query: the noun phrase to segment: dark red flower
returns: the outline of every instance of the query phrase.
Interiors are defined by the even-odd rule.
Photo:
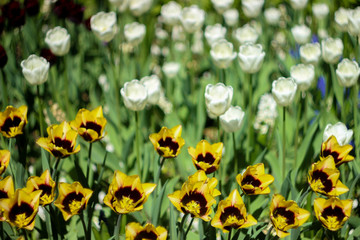
[[[82,23],[85,9],[85,7],[80,4],[73,4],[72,8],[70,10],[68,17],[69,20],[77,24],[81,24]]]
[[[46,48],[45,48],[41,49],[41,51],[40,56],[44,57],[50,64],[50,66],[54,65],[56,63],[57,57],[52,53],[50,49]]]
[[[7,20],[8,24],[9,27],[14,28],[19,27],[25,24],[25,10],[22,8],[21,7],[19,2],[17,1],[10,1],[10,2],[6,4],[2,7],[2,11],[3,15]]]
[[[37,0],[25,0],[24,3],[25,8],[26,12],[29,16],[34,16],[38,14],[40,9],[39,1]]]
[[[1,44],[0,46],[0,68],[3,68],[6,64],[8,60],[8,58],[5,50]]]

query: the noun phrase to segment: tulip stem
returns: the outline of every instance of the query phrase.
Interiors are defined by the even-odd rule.
[[[231,240],[232,230],[232,228],[230,228],[228,235],[228,240]]]
[[[44,206],[45,212],[44,210],[45,215],[45,219],[48,236],[48,239],[53,239],[52,232],[51,221],[51,217],[48,209]]]
[[[141,167],[140,149],[140,134],[139,117],[139,111],[135,111],[136,130],[136,147],[137,165],[137,169],[139,176],[142,176],[141,171]]]
[[[188,214],[186,213],[185,213],[180,223],[178,231],[180,231],[180,234],[177,235],[179,236],[178,240],[184,240],[183,235],[184,231],[183,230],[183,226],[185,221]]]
[[[192,218],[188,227],[185,233],[184,238],[185,239],[186,239],[188,232],[189,232],[194,220],[194,218]]]
[[[218,142],[221,142],[220,129],[220,117],[217,117],[217,128],[218,132],[217,130],[218,136]]]
[[[248,134],[247,138],[248,142],[247,141],[246,159],[246,164],[250,164],[250,160],[251,144],[252,126],[252,80],[252,76],[251,74],[247,74],[248,76],[248,85],[249,89],[248,90],[249,95],[248,108]]]
[[[17,189],[16,182],[18,182],[14,180],[16,180],[15,177],[14,164],[14,160],[10,157],[10,161],[9,163],[10,167],[11,175],[13,179],[14,185],[14,189]],[[8,146],[10,154],[11,157],[12,152],[12,148],[13,142],[12,144],[13,139],[12,141],[13,138],[9,138],[9,144]]]
[[[70,106],[69,97],[69,79],[68,65],[66,60],[64,56],[63,58],[63,62],[65,70],[64,73],[64,83],[65,93],[64,100],[66,105],[66,109],[68,112],[69,114],[72,111]],[[72,115],[72,114],[70,114],[70,118],[74,117]]]
[[[285,176],[286,170],[285,172],[286,167],[286,163],[285,156],[286,152],[285,149],[285,140],[286,142],[285,137],[286,139],[285,132],[285,124],[286,116],[285,118],[286,114],[285,113],[286,107],[283,107],[283,126],[281,127],[283,127],[282,131],[283,129],[282,144],[282,170],[283,180],[285,180]]]
[[[236,176],[239,172],[238,165],[238,161],[236,153],[236,143],[235,134],[233,131],[232,136],[233,144],[234,158],[233,158],[235,162],[235,170]]]
[[[115,240],[119,240],[120,238],[120,227],[122,216],[122,214],[119,214],[117,221],[116,226],[114,230],[114,232]]]
[[[89,238],[86,238],[87,232],[86,224],[85,223],[83,213],[79,214],[80,219],[83,227],[85,239],[87,239]]]
[[[22,229],[23,235],[25,239],[25,240],[29,240],[28,239],[27,231],[24,229]]]
[[[90,141],[89,146],[88,157],[88,161],[87,168],[86,177],[88,180],[89,186],[91,186],[90,176],[90,172],[91,158],[92,148],[92,144]]]
[[[154,182],[155,182],[157,186],[159,185],[161,172],[162,167],[164,163],[165,162],[163,157],[159,155],[158,164],[158,170],[155,176]]]
[[[39,114],[40,130],[40,136],[43,137],[44,135],[44,125],[43,127],[44,122],[43,111],[43,106],[42,99],[40,95],[40,86],[38,85],[36,86],[37,90],[37,95],[39,103]]]
[[[301,112],[302,104],[303,99],[301,95],[300,98],[302,99],[300,99],[297,111],[296,122],[295,136],[294,141],[294,166],[292,167],[296,168],[297,162],[297,158],[298,142],[299,128],[300,116]],[[303,92],[299,93],[302,95]],[[305,107],[306,109],[306,104]]]
[[[51,176],[54,181],[57,182],[57,170],[60,160],[60,158],[56,158],[55,160],[55,164],[53,168],[53,171],[52,176]]]
[[[359,132],[358,126],[359,128],[358,121],[358,103],[359,105],[358,96],[358,84],[355,84],[353,87],[353,105],[354,123],[354,132],[357,133]],[[355,148],[355,156],[354,167],[356,172],[358,173],[359,171],[358,167],[357,162],[359,159],[360,152],[359,138],[359,134],[355,134],[354,137],[354,141],[355,145],[354,150]]]

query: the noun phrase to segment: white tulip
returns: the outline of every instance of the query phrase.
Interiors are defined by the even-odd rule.
[[[290,77],[291,78],[287,78],[281,77],[272,82],[272,94],[275,100],[279,106],[287,106],[291,104],[294,98],[297,89],[297,85],[294,79]]]
[[[180,15],[182,10],[181,5],[180,6],[177,2],[171,1],[166,4],[162,5],[160,13],[163,18],[164,22],[169,25],[172,26],[178,23],[179,21],[179,17]]]
[[[146,28],[144,24],[141,24],[137,22],[133,22],[133,23],[126,24],[124,28],[124,34],[127,42],[128,42],[135,46],[141,43],[142,42],[146,32]]]
[[[272,8],[267,8],[264,13],[265,18],[267,23],[270,25],[277,25],[279,22],[281,16],[281,12],[278,8],[270,7]]]
[[[323,142],[325,142],[327,140],[332,136],[334,136],[341,147],[342,146],[349,144],[353,135],[353,130],[350,129],[348,130],[345,124],[341,122],[339,122],[333,125],[331,124],[328,124],[325,128],[323,136]]]
[[[176,62],[167,62],[163,65],[162,69],[167,78],[174,78],[178,73],[180,69],[180,64]]]
[[[329,6],[327,4],[323,3],[315,3],[314,5],[313,3],[312,9],[313,15],[318,19],[324,19],[329,13]]]
[[[351,35],[355,36],[359,36],[360,34],[360,7],[358,7],[351,11],[350,10],[350,14],[348,16],[348,31]]]
[[[247,43],[256,43],[257,39],[258,39],[259,35],[255,28],[248,24],[245,24],[245,25],[235,30],[234,35],[235,39],[239,42],[240,45]]]
[[[338,29],[343,32],[347,31],[348,19],[349,14],[350,16],[350,11],[351,10],[340,7],[336,12],[335,10],[334,18],[336,23],[339,27]]]
[[[138,111],[143,110],[147,102],[147,90],[145,86],[136,79],[133,80],[125,83],[123,88],[121,88],[120,92],[123,98],[124,103],[127,108],[134,111]]]
[[[246,17],[247,16],[249,18],[255,18],[259,15],[264,4],[264,0],[243,0],[241,1],[242,5],[242,9]]]
[[[203,39],[202,38],[203,34],[201,30],[195,32],[193,38],[193,43],[191,47],[191,49],[192,53],[201,55],[202,53],[203,55],[204,47]]]
[[[114,5],[115,7],[119,7],[123,5],[126,0],[109,0],[110,4]]]
[[[220,120],[221,126],[224,130],[226,132],[233,132],[237,131],[241,128],[243,120],[245,114],[241,107],[237,106],[230,106],[228,110],[222,115],[220,116]]]
[[[205,28],[205,32],[204,34],[207,41],[210,46],[217,41],[225,38],[226,30],[227,29],[220,24],[216,24],[214,25],[209,25]]]
[[[26,80],[32,85],[38,85],[43,83],[47,81],[48,77],[49,67],[50,69],[50,64],[45,58],[34,55],[30,55],[27,59],[21,62],[22,72]]]
[[[308,43],[300,47],[299,51],[301,60],[305,63],[307,64],[311,64],[315,65],[317,64],[319,60],[321,55],[321,51],[320,44],[318,43]]]
[[[227,25],[231,27],[235,26],[238,22],[239,18],[239,13],[237,9],[230,9],[226,10],[223,14],[223,16]]]
[[[49,47],[52,53],[57,56],[63,56],[69,52],[70,48],[70,36],[65,28],[59,27],[59,26],[52,29],[51,29],[46,33],[45,42]]]
[[[297,10],[301,10],[304,9],[307,4],[308,0],[290,0],[290,3],[293,9]]]
[[[265,53],[262,48],[262,45],[258,44],[255,44],[247,43],[245,44],[240,46],[238,56],[239,63],[242,70],[247,73],[255,73],[259,71],[262,65],[265,55]]]
[[[357,62],[356,61],[352,61],[346,58],[345,57],[338,65],[336,71],[337,78],[339,82],[340,85],[344,87],[350,87],[356,84],[357,84],[359,78],[360,72],[359,66]]]
[[[234,2],[234,0],[211,0],[212,3],[216,11],[220,14],[224,13],[227,9],[229,9]]]
[[[152,0],[129,0],[129,9],[134,16],[141,16],[141,15],[149,10],[152,4]]]
[[[161,82],[158,76],[156,75],[150,75],[152,76],[147,76],[142,78],[140,81],[146,88],[147,90],[147,102],[150,104],[154,105],[158,103],[160,97],[161,87]]]
[[[214,43],[211,48],[210,53],[215,65],[220,68],[228,68],[232,62],[236,57],[236,53],[233,50],[233,44],[229,42],[224,39],[223,39]]]
[[[206,86],[205,93],[205,101],[207,110],[209,117],[214,118],[218,117],[223,114],[229,109],[233,95],[233,88],[230,86],[226,86],[222,83],[218,83],[215,85],[209,84]]]
[[[205,17],[205,11],[201,9],[196,5],[193,5],[189,7],[185,7],[182,11],[180,16],[180,20],[186,32],[191,33],[193,33],[199,30],[200,30],[204,23]]]
[[[309,42],[311,35],[311,29],[308,27],[304,25],[295,25],[291,30],[293,36],[296,43],[300,44],[304,44],[308,42]]]
[[[94,33],[96,37],[97,37],[102,41],[107,42],[111,41],[114,37],[116,35],[117,31],[116,21],[117,21],[115,12],[111,12],[107,13],[103,12],[100,12],[95,15],[91,17],[90,21],[91,29]]]
[[[339,38],[333,39],[335,38],[328,38],[326,39],[321,41],[322,53],[322,57],[325,62],[330,64],[334,64],[338,62],[342,54],[344,46],[342,40]]]
[[[299,65],[292,66],[290,70],[290,74],[291,76],[295,81],[297,85],[299,90],[304,91],[306,91],[310,87],[313,82],[315,78],[315,70],[313,65],[309,64],[305,65],[306,64],[297,64]]]

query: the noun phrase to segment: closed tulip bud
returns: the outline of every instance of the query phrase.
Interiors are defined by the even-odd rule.
[[[133,80],[125,83],[123,88],[120,91],[121,94],[123,98],[125,106],[129,109],[134,111],[138,111],[143,110],[146,105],[147,101],[147,90],[145,86],[136,79]]]
[[[45,58],[34,55],[30,55],[27,59],[22,61],[21,64],[23,74],[26,80],[32,85],[38,85],[43,83],[47,81],[48,77],[49,67],[50,69],[50,64]]]
[[[346,58],[345,57],[338,65],[336,71],[337,78],[339,82],[340,85],[344,87],[350,87],[356,84],[358,81],[360,73],[359,65],[356,61],[352,61]]]
[[[314,5],[313,3],[312,10],[313,14],[315,17],[316,18],[320,20],[320,19],[324,19],[329,13],[329,6],[327,4],[323,3],[315,3]]]
[[[290,3],[293,9],[297,10],[301,10],[304,9],[307,4],[308,0],[290,0]]]
[[[318,62],[320,58],[321,54],[320,44],[318,43],[308,43],[300,47],[299,51],[300,55],[300,57],[303,63],[316,65]]]
[[[279,22],[281,15],[280,9],[272,7],[271,8],[267,8],[264,13],[266,21],[269,25],[277,25]]]
[[[125,25],[124,32],[125,37],[128,42],[135,46],[141,43],[142,42],[146,32],[146,28],[144,24],[141,24],[137,22],[132,22],[134,23],[127,24]]]
[[[186,32],[191,33],[193,33],[199,30],[200,30],[204,23],[205,17],[205,11],[201,9],[196,5],[192,5],[192,6],[184,8],[180,16],[180,20]]]
[[[265,55],[265,53],[262,48],[262,45],[258,44],[255,44],[247,43],[245,44],[240,46],[238,56],[239,63],[242,70],[247,73],[255,73],[259,71],[262,65]]]
[[[334,17],[335,21],[339,28],[338,29],[343,32],[347,31],[348,21],[348,17],[350,14],[350,13],[349,9],[346,9],[341,7],[336,11],[335,12]]]
[[[226,28],[224,27],[220,24],[217,24],[213,25],[208,25],[205,30],[205,32],[204,34],[207,41],[210,46],[220,39],[224,39],[225,37],[226,32]]]
[[[67,54],[69,52],[70,48],[70,36],[65,28],[59,27],[59,26],[49,30],[46,34],[45,42],[49,47],[54,55],[59,56],[63,56]]]
[[[180,6],[177,2],[171,1],[166,4],[162,5],[161,10],[161,16],[162,16],[165,23],[166,24],[171,26],[176,25],[179,21],[179,17],[181,13],[182,10],[181,5]]]
[[[240,45],[242,45],[246,43],[256,43],[257,39],[258,39],[259,35],[255,28],[248,24],[245,24],[245,25],[235,30],[234,35],[235,39],[238,41]]]
[[[134,16],[141,16],[141,15],[149,10],[152,4],[152,0],[129,0],[129,9]]]
[[[161,87],[161,82],[158,76],[156,75],[150,75],[152,76],[147,76],[142,78],[140,82],[146,87],[147,91],[147,102],[150,104],[154,105],[158,103],[160,97]]]
[[[342,40],[339,38],[327,38],[321,42],[322,53],[322,57],[325,62],[329,64],[334,64],[338,62],[343,52],[343,48],[344,48]]]
[[[337,141],[340,146],[343,146],[347,144],[351,141],[353,134],[353,130],[350,129],[348,130],[345,124],[341,122],[339,122],[333,125],[331,124],[328,124],[325,128],[323,136],[323,142],[324,142],[332,136],[335,136]]]
[[[234,0],[211,0],[212,3],[214,7],[217,12],[217,13],[221,14],[225,12],[228,8],[229,9],[234,2]]]
[[[111,41],[114,37],[116,35],[117,31],[116,21],[117,21],[115,12],[111,12],[107,13],[103,12],[100,12],[95,15],[91,17],[90,23],[91,29],[98,38],[102,41],[107,42]]]
[[[283,107],[287,106],[291,104],[294,98],[297,89],[297,85],[294,79],[292,78],[288,78],[280,77],[279,79],[275,80],[272,84],[272,93],[275,100],[279,106],[283,106]]]
[[[210,54],[213,61],[216,66],[223,69],[228,68],[232,62],[236,57],[236,53],[233,51],[233,47],[232,43],[229,42],[224,39],[223,39],[214,43],[211,48]]]
[[[299,90],[304,91],[306,91],[310,87],[313,82],[315,78],[315,70],[313,65],[309,64],[305,65],[303,64],[299,64],[295,66],[293,66],[291,67],[290,72],[291,77],[294,79],[297,85]]]
[[[304,25],[295,25],[291,30],[293,36],[296,43],[300,44],[304,44],[308,42],[309,42],[311,36],[311,32],[310,28]]]
[[[243,0],[241,1],[242,5],[242,9],[246,17],[251,18],[255,18],[259,15],[264,4],[264,0]]]
[[[238,23],[239,19],[239,13],[237,9],[230,9],[226,10],[223,14],[224,20],[225,18],[225,22],[228,26],[232,27],[234,26]]]
[[[220,122],[221,126],[225,131],[226,132],[235,132],[239,130],[241,128],[243,120],[245,114],[241,107],[237,106],[230,106],[230,107],[224,114],[220,116]]]
[[[180,64],[176,62],[168,62],[163,64],[162,70],[167,78],[174,78],[178,73],[180,69]]]
[[[229,109],[233,95],[233,88],[230,86],[226,86],[222,83],[219,83],[215,85],[209,84],[207,85],[205,91],[205,98],[206,108],[209,115],[209,117],[214,118],[218,117],[223,114]]]
[[[350,14],[348,16],[348,32],[352,35],[356,36],[360,35],[360,7],[358,7],[351,11],[350,10]]]

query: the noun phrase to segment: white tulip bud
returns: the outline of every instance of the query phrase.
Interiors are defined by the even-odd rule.
[[[217,13],[221,14],[225,12],[228,8],[229,9],[234,2],[234,0],[211,0],[212,3],[214,7],[217,12]]]
[[[279,106],[287,106],[291,104],[294,98],[297,89],[297,85],[294,79],[292,78],[288,78],[280,77],[280,78],[272,82],[272,93],[275,100]]]
[[[233,95],[233,88],[230,86],[226,86],[222,83],[218,83],[215,85],[209,84],[206,86],[205,93],[205,99],[206,107],[209,117],[214,118],[218,117],[223,114],[229,109]]]
[[[291,30],[293,36],[296,43],[300,44],[304,44],[308,42],[309,42],[311,36],[311,32],[310,28],[304,25],[295,25]]]
[[[337,78],[339,82],[340,85],[344,87],[350,87],[356,84],[357,84],[359,78],[360,72],[359,66],[357,62],[356,61],[352,61],[346,58],[345,57],[338,65],[336,71]]]
[[[207,41],[210,46],[220,39],[224,39],[225,37],[226,32],[226,28],[224,27],[220,24],[217,24],[213,25],[209,25],[205,28],[205,32],[204,34]]]
[[[178,73],[180,69],[180,64],[176,62],[167,62],[163,64],[162,70],[166,76],[166,77],[170,79],[175,77]]]
[[[140,81],[146,88],[147,90],[147,102],[150,104],[154,105],[158,103],[160,97],[161,87],[161,82],[158,76],[156,75],[150,75],[152,76],[147,76],[142,78]]]
[[[242,45],[246,43],[256,43],[257,39],[258,39],[259,35],[255,28],[248,24],[245,24],[245,25],[235,30],[234,35],[235,39]]]
[[[323,3],[314,3],[312,7],[312,11],[315,17],[320,20],[320,19],[324,19],[329,13],[329,6],[327,4]]]
[[[120,92],[123,98],[124,103],[127,108],[134,111],[138,111],[143,110],[147,102],[147,90],[145,86],[136,79],[133,80],[125,83],[123,88],[121,88]]]
[[[233,44],[229,42],[224,39],[223,39],[214,43],[211,48],[210,53],[211,56],[214,63],[217,67],[222,68],[224,69],[229,67],[233,60],[235,59],[237,54],[233,51]]]
[[[259,71],[262,65],[265,55],[265,53],[262,48],[262,45],[258,44],[255,44],[247,43],[245,44],[240,46],[238,56],[239,63],[242,70],[247,73],[255,73]]]
[[[333,64],[338,62],[342,54],[343,50],[344,47],[341,39],[339,38],[333,39],[335,38],[328,38],[324,40],[323,39],[321,43],[322,51],[322,57],[323,59],[326,63]]]
[[[360,34],[360,7],[358,7],[351,11],[350,10],[350,14],[348,16],[348,31],[351,35],[355,36],[359,36]]]
[[[313,65],[309,64],[305,65],[306,64],[297,64],[299,65],[292,66],[290,70],[290,74],[291,76],[295,81],[297,85],[299,90],[304,91],[306,91],[310,87],[313,82],[315,78],[315,69]]]
[[[334,136],[337,140],[340,146],[343,146],[349,144],[352,138],[353,134],[353,130],[350,129],[348,130],[345,124],[341,122],[339,122],[333,125],[331,124],[328,124],[325,128],[323,136],[323,142],[325,142],[327,140],[332,136]]]
[[[269,25],[277,25],[279,22],[281,16],[281,12],[278,8],[270,7],[272,8],[267,8],[264,13],[266,21]]]
[[[230,9],[226,10],[223,14],[223,16],[227,25],[231,27],[235,26],[238,22],[239,18],[239,13],[237,9]]]
[[[134,16],[141,16],[141,15],[149,10],[152,4],[152,0],[129,0],[129,9]]]
[[[320,44],[318,43],[308,43],[300,47],[299,51],[301,60],[305,63],[307,64],[311,64],[316,65],[318,62],[320,58],[321,54]]]
[[[184,8],[180,16],[180,20],[186,32],[191,33],[193,33],[199,30],[200,30],[204,23],[205,17],[205,12],[196,5],[192,5],[192,6]]]
[[[347,31],[348,21],[348,16],[350,15],[350,11],[351,10],[340,7],[337,11],[336,10],[334,15],[335,17],[335,21],[339,28],[338,29],[343,32]]]
[[[165,23],[171,26],[172,26],[178,23],[179,21],[179,17],[181,13],[182,10],[181,5],[180,6],[177,2],[171,1],[166,4],[162,5],[161,10],[161,16],[162,16]]]
[[[293,9],[297,10],[301,10],[304,9],[307,4],[308,0],[290,0],[290,3]]]
[[[49,47],[52,53],[57,56],[63,56],[67,54],[69,52],[70,48],[70,36],[68,33],[66,29],[58,26],[52,29],[51,29],[46,33],[45,42]]]
[[[43,83],[47,81],[48,77],[49,67],[50,69],[50,64],[45,58],[34,55],[30,55],[27,59],[22,61],[21,64],[23,74],[26,80],[32,85],[38,85]]]
[[[116,34],[117,32],[116,21],[117,21],[115,12],[111,12],[107,13],[103,12],[100,12],[95,15],[91,17],[90,21],[91,29],[94,33],[101,41],[108,42],[112,40]]]
[[[220,117],[220,123],[222,128],[227,132],[233,132],[237,131],[241,128],[243,120],[245,114],[241,107],[237,106],[230,106],[228,110],[222,115]]]
[[[264,4],[264,0],[243,0],[241,1],[242,5],[242,9],[246,17],[247,16],[249,18],[255,18],[259,15]]]
[[[126,24],[124,28],[124,34],[127,41],[128,42],[135,46],[141,43],[142,42],[146,32],[146,28],[144,24],[141,24],[137,22],[133,22],[133,23]]]

